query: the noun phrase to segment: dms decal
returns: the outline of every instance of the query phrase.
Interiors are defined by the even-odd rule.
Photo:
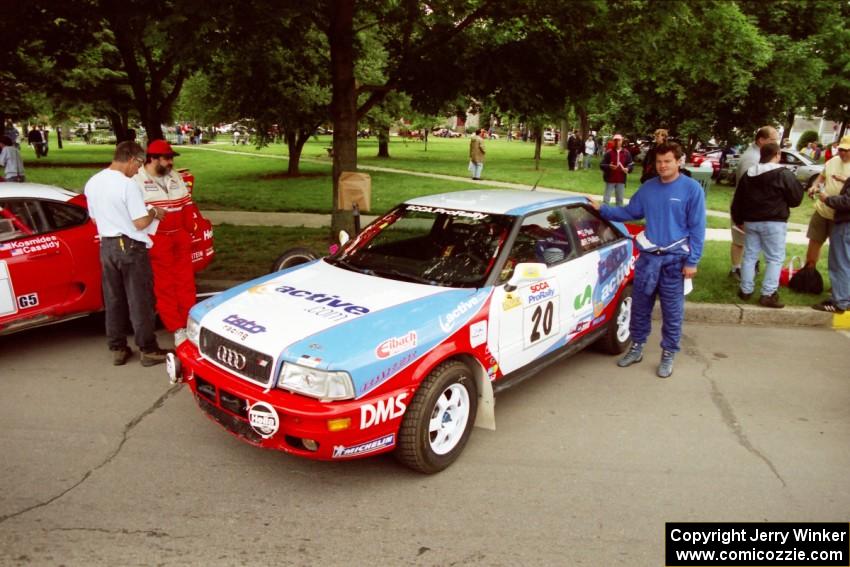
[[[284,294],[317,304],[317,305],[306,308],[305,311],[320,317],[336,321],[346,320],[351,316],[359,316],[371,312],[367,307],[354,304],[341,298],[337,295],[331,295],[300,289],[290,286],[283,285],[275,288],[276,292]]]
[[[403,393],[396,396],[388,398],[384,400],[380,400],[374,404],[367,404],[360,407],[361,419],[360,428],[365,429],[385,422],[391,419],[395,419],[401,417],[406,409],[406,405],[403,401],[409,394]]]
[[[546,280],[529,285],[529,294],[527,300],[527,305],[532,305],[546,300],[555,296],[556,292],[550,283],[551,280]]]
[[[417,355],[417,351],[414,350],[398,359],[390,366],[384,369],[377,375],[372,378],[361,387],[360,392],[361,395],[366,392],[379,385],[398,372],[412,361],[416,359]]]
[[[0,245],[0,251],[11,251],[11,255],[16,256],[35,252],[60,248],[60,244],[56,236],[49,235],[24,240],[9,242]]]
[[[394,434],[389,434],[380,438],[358,445],[350,447],[339,445],[334,446],[333,454],[333,458],[343,458],[367,454],[394,445]]]
[[[280,423],[279,417],[274,407],[265,402],[258,401],[250,407],[248,414],[249,422],[251,426],[262,438],[267,439],[273,436],[278,431]]]
[[[417,332],[411,331],[401,337],[393,337],[382,342],[376,347],[375,352],[378,359],[385,359],[397,354],[407,351],[417,346]]]
[[[439,323],[442,330],[446,333],[450,333],[453,329],[457,320],[479,305],[485,299],[482,297],[474,296],[466,301],[462,302],[451,312],[444,316],[439,316]]]

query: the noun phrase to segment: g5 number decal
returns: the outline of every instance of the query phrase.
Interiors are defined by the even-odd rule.
[[[19,309],[23,309],[37,306],[39,304],[38,293],[32,293],[30,294],[22,295],[17,297],[17,301]]]

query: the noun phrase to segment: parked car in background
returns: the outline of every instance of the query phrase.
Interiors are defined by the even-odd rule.
[[[88,213],[85,196],[58,187],[29,183],[3,183],[0,192],[0,335],[82,316],[102,310],[103,304],[97,230]],[[206,267],[214,258],[213,233],[210,223],[196,208],[193,212],[195,222],[192,238],[192,264],[196,272]],[[195,178],[185,170],[182,173],[191,191]]]
[[[811,186],[824,169],[824,165],[816,163],[811,159],[797,151],[792,149],[781,149],[780,164],[792,171],[799,182],[807,189]],[[736,155],[728,157],[723,170],[719,172],[718,180],[723,181],[727,181],[732,185],[737,185],[737,167],[741,156]]]
[[[555,132],[551,130],[544,130],[542,138],[544,144],[556,144],[556,139]]]
[[[171,380],[187,382],[200,409],[212,420],[247,443],[319,460],[350,459],[394,451],[401,462],[421,472],[433,473],[448,467],[461,453],[474,425],[495,426],[493,395],[525,379],[544,367],[594,343],[610,354],[620,353],[630,345],[631,282],[637,252],[627,226],[602,219],[586,198],[546,192],[478,190],[419,197],[395,207],[342,246],[333,256],[300,264],[241,285],[196,305],[189,314],[188,338],[167,361]]]

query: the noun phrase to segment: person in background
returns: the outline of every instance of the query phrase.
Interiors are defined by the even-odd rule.
[[[583,158],[584,164],[583,163],[584,169],[591,169],[592,158],[596,152],[596,142],[592,134],[588,136],[588,137],[584,145],[585,146]]]
[[[572,171],[576,170],[576,161],[580,152],[583,152],[584,148],[584,144],[578,134],[577,130],[573,130],[569,135],[567,142],[567,151],[568,169]]]
[[[780,272],[785,258],[785,248],[788,220],[791,208],[799,206],[802,200],[804,191],[802,186],[791,171],[779,164],[781,152],[778,144],[770,142],[760,148],[760,163],[752,166],[738,184],[731,206],[731,216],[734,223],[745,227],[745,247],[742,266],[740,288],[738,294],[742,300],[748,301],[754,292],[755,265],[760,253],[764,252],[766,266],[758,305],[773,308],[783,308],[778,292]]]
[[[486,131],[482,128],[475,131],[470,139],[469,150],[469,158],[470,162],[469,167],[473,180],[480,180],[483,169],[486,152],[483,141],[483,136]]]
[[[662,317],[662,355],[656,374],[663,379],[672,375],[675,355],[679,350],[684,316],[685,279],[691,279],[696,275],[705,240],[706,214],[704,193],[700,185],[692,179],[680,174],[678,163],[683,154],[681,147],[673,142],[656,147],[656,176],[641,185],[626,207],[601,206],[600,213],[603,218],[619,222],[646,219],[646,230],[634,240],[641,251],[636,264],[632,293],[632,307],[630,330],[633,342],[631,348],[618,362],[618,366],[626,367],[643,360],[643,349],[651,331],[651,317],[656,298],[660,298]]]
[[[754,141],[741,156],[736,172],[736,186],[752,166],[758,164],[760,159],[760,148],[767,143],[778,143],[779,139],[777,130],[770,126],[763,126],[756,133]],[[731,227],[731,237],[730,254],[731,264],[729,276],[739,281],[741,277],[741,264],[744,251],[745,239],[744,228],[733,223]]]
[[[35,152],[37,158],[41,158],[44,154],[44,139],[42,133],[37,126],[33,125],[30,131],[27,136],[27,141],[33,148]]]
[[[153,287],[156,300],[156,309],[166,329],[175,335],[175,344],[179,345],[186,338],[185,333],[189,310],[195,304],[196,292],[194,273],[192,265],[191,233],[194,221],[191,196],[179,173],[173,170],[174,158],[178,155],[166,140],[153,140],[148,146],[145,164],[134,177],[146,205],[163,209],[165,214],[152,238],[154,245],[149,253],[153,274]]]
[[[0,137],[0,164],[4,169],[4,179],[8,182],[25,182],[25,175],[23,162],[19,150],[14,144],[10,137],[4,135]]]
[[[654,133],[654,141],[647,153],[644,159],[642,167],[642,174],[640,178],[640,182],[641,184],[651,178],[656,176],[657,172],[655,170],[655,149],[658,145],[665,144],[668,138],[668,130],[659,128]]]
[[[832,157],[825,165],[823,170],[809,188],[809,196],[815,199],[814,210],[810,219],[807,231],[808,244],[805,267],[815,267],[819,259],[821,248],[832,232],[835,213],[826,200],[817,198],[816,192],[822,192],[826,197],[837,196],[842,190],[842,186],[850,176],[850,136],[844,136],[840,141],[837,147],[837,155]]]
[[[850,309],[850,179],[844,181],[840,194],[831,196],[822,191],[818,195],[818,200],[834,211],[834,222],[830,236],[830,244],[828,266],[830,281],[832,285],[831,298],[819,304],[813,305],[814,309],[837,314],[841,314]]]
[[[622,148],[623,140],[623,136],[619,134],[615,134],[612,139],[613,143],[613,147],[605,153],[599,167],[603,172],[603,179],[605,182],[605,188],[603,198],[605,204],[609,203],[612,195],[616,194],[616,202],[617,206],[622,206],[624,202],[625,191],[625,187],[627,176],[633,170],[633,163],[631,153]]]
[[[155,220],[164,218],[166,211],[153,207],[146,207],[140,191],[132,179],[144,162],[144,151],[137,143],[127,141],[117,144],[110,166],[96,174],[86,183],[84,191],[90,215],[95,222],[100,240],[100,255],[108,345],[114,365],[125,365],[133,351],[127,346],[127,331],[131,324],[136,344],[141,351],[140,362],[146,367],[164,362],[168,352],[159,347],[155,333],[156,316],[153,305],[152,276],[148,250],[153,245],[148,232],[156,227]]]
[[[835,140],[828,146],[825,152],[824,157],[824,161],[827,162],[833,157],[838,156],[838,149],[839,141]]]

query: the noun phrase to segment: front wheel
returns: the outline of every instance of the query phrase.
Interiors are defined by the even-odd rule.
[[[623,291],[616,312],[615,316],[607,325],[606,333],[600,339],[598,343],[602,350],[610,354],[621,354],[628,348],[631,342],[630,323],[632,309],[632,290],[631,286],[627,286]]]
[[[459,361],[453,360],[442,363],[436,367],[422,383],[404,416],[399,432],[399,438],[396,456],[400,462],[418,471],[429,474],[441,471],[455,461],[462,451],[471,432],[477,409],[477,391],[472,373],[466,365]]]
[[[274,261],[271,268],[271,272],[275,272],[305,263],[315,260],[319,257],[310,250],[306,248],[295,247],[287,250]]]

